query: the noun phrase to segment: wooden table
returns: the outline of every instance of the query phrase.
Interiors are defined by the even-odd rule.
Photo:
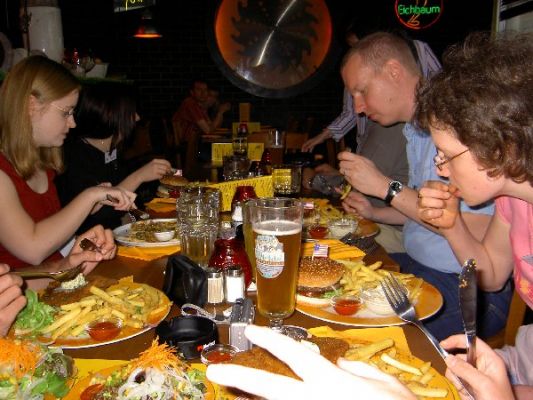
[[[166,258],[149,262],[123,257],[116,257],[115,259],[101,263],[93,273],[109,277],[116,278],[132,275],[135,281],[149,284],[157,288],[162,288]],[[116,343],[88,349],[65,350],[66,353],[75,358],[96,359],[114,359],[121,360],[134,358],[142,351],[149,347],[155,335],[154,328],[133,338]],[[416,356],[424,360],[431,361],[433,365],[440,373],[444,373],[445,366],[442,360],[423,334],[415,326],[402,326],[412,352]],[[284,323],[308,328],[322,326],[327,323],[296,312]],[[370,263],[381,259],[385,265],[395,268],[395,263],[382,248],[365,257],[365,262]],[[228,332],[227,325],[220,325],[220,338],[223,343],[228,341]],[[267,325],[266,319],[257,314],[256,325]],[[350,328],[343,325],[329,324],[333,329],[344,330]],[[169,318],[177,315],[179,311],[178,307],[173,305]]]

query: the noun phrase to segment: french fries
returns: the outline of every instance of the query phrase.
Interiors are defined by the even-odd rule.
[[[336,260],[345,266],[346,271],[340,282],[343,288],[343,292],[347,294],[354,294],[359,295],[363,289],[373,289],[379,286],[385,275],[391,272],[381,269],[382,265],[381,261],[376,262],[368,266],[362,261]],[[423,282],[422,278],[417,278],[411,274],[407,274],[392,272],[393,275],[405,286],[408,288],[411,301],[415,300],[420,293]]]
[[[161,292],[149,285],[134,283],[132,277],[121,279],[118,283],[105,290],[92,286],[89,290],[91,295],[73,303],[62,305],[59,310],[54,322],[43,330],[43,334],[50,336],[53,341],[63,337],[73,338],[80,337],[86,337],[86,328],[91,322],[105,317],[114,316],[122,320],[122,326],[140,329],[154,322],[167,313],[171,304],[167,297]]]
[[[448,389],[437,387],[432,387],[432,379],[436,377],[435,371],[431,369],[431,362],[425,362],[420,365],[420,360],[415,361],[412,357],[398,352],[395,346],[393,339],[385,339],[381,341],[367,344],[351,343],[350,348],[343,357],[349,360],[362,361],[372,365],[384,372],[394,376],[407,386],[418,398],[444,398],[448,396]]]

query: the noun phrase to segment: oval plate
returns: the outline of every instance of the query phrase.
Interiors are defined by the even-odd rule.
[[[131,240],[128,236],[131,228],[131,223],[115,228],[113,231],[114,236],[116,241],[120,244],[125,246],[136,247],[163,247],[179,245],[181,241],[177,238],[163,242],[151,242],[135,240]],[[176,222],[176,218],[163,218],[159,219],[151,219],[146,221],[153,222],[169,222],[173,221]]]

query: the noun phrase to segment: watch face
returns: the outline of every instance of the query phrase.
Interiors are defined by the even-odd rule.
[[[402,190],[403,186],[401,182],[397,181],[392,181],[390,184],[390,189],[395,192],[398,192]]]

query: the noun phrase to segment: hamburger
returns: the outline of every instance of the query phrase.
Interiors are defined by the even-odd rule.
[[[296,300],[298,304],[312,306],[321,308],[329,306],[331,293],[337,291],[340,287],[340,280],[344,274],[345,270],[344,265],[328,258],[320,258],[302,257],[299,268],[297,292]]]
[[[189,182],[186,178],[180,175],[165,175],[160,180],[160,184],[157,190],[157,196],[165,198],[171,197],[172,191],[178,191],[180,187],[184,186]]]

